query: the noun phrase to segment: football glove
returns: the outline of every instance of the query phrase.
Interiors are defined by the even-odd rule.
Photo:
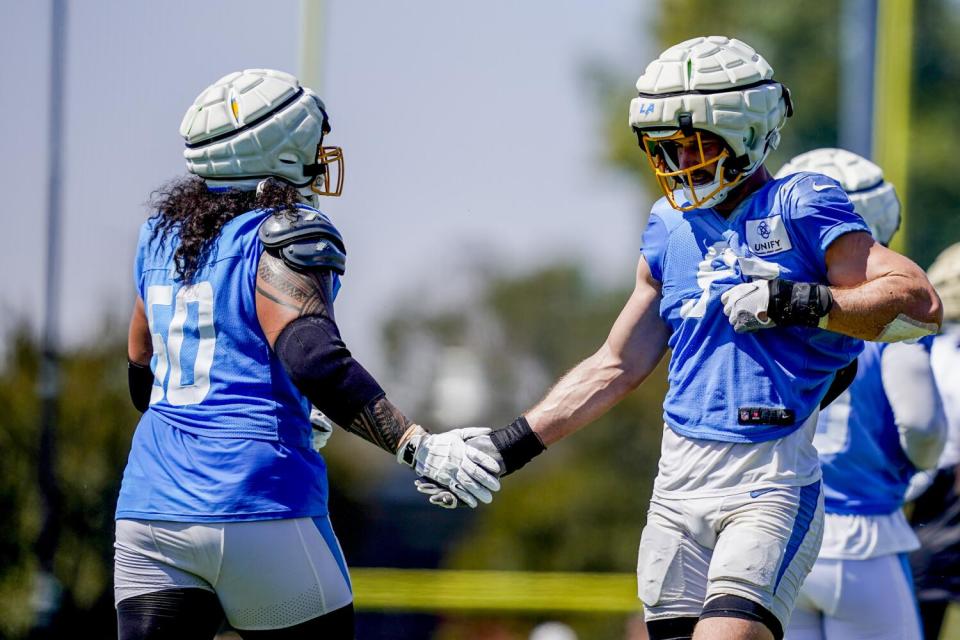
[[[517,470],[546,449],[539,436],[531,428],[525,417],[521,416],[508,426],[494,431],[480,429],[486,433],[478,433],[467,438],[466,443],[489,456],[497,462],[504,476]],[[415,482],[417,491],[428,496],[429,503],[452,510],[458,506],[457,496],[453,495],[450,490],[426,478],[418,478]]]
[[[419,477],[414,482],[417,491],[427,496],[430,503],[445,509],[455,509],[460,503],[456,496],[448,489],[424,477]]]
[[[489,434],[490,430],[485,428],[456,429],[440,434],[431,434],[415,424],[402,439],[397,452],[397,461],[413,468],[417,475],[432,481],[452,492],[455,497],[472,508],[480,502],[487,503],[492,502],[492,493],[500,489],[498,477],[502,469],[494,458],[466,442],[468,438]]]
[[[311,407],[309,419],[312,427],[312,445],[313,449],[319,452],[326,444],[333,432],[334,424],[328,417],[315,407]]]

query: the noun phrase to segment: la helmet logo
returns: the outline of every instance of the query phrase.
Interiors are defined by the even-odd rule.
[[[757,228],[757,231],[764,240],[769,239],[770,235],[771,235],[771,231],[766,221],[761,221]]]

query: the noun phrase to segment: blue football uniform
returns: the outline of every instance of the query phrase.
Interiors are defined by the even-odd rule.
[[[818,450],[822,465],[826,513],[873,515],[893,513],[901,507],[911,478],[917,469],[903,450],[893,411],[884,389],[881,371],[881,357],[888,345],[868,342],[859,358],[857,374],[850,388],[820,414],[814,443]],[[926,339],[922,342],[927,346],[931,339]]]
[[[312,447],[308,400],[294,386],[264,337],[256,314],[255,287],[259,258],[264,249],[257,230],[271,212],[257,209],[228,220],[212,245],[192,284],[187,287],[175,278],[173,254],[180,242],[174,233],[164,241],[153,237],[156,217],[143,224],[136,253],[135,274],[137,290],[144,304],[155,351],[150,364],[155,380],[149,407],[137,427],[122,484],[116,517],[193,522],[220,522],[326,516],[328,490],[324,460]]]
[[[826,513],[823,542],[817,561],[804,582],[786,636],[792,640],[820,640],[824,638],[873,638],[920,639],[922,635],[907,553],[921,546],[901,510],[904,496],[916,467],[902,447],[901,428],[924,429],[926,417],[934,420],[937,412],[911,411],[917,405],[937,405],[932,371],[929,367],[931,336],[915,344],[893,345],[867,342],[858,360],[858,372],[850,387],[819,415],[814,443],[821,459]],[[927,385],[920,380],[923,376],[909,366],[918,357],[927,361]]]
[[[662,284],[661,316],[671,331],[667,342],[672,351],[668,372],[669,388],[664,404],[664,421],[673,431],[684,437],[737,443],[770,441],[793,433],[816,410],[836,371],[850,363],[863,348],[860,340],[816,328],[778,327],[737,335],[724,313],[720,295],[735,285],[755,279],[778,277],[795,281],[828,284],[825,254],[831,243],[845,233],[870,231],[837,182],[819,174],[800,173],[766,183],[725,218],[710,209],[679,212],[662,199],[654,205],[643,238],[643,253],[653,276]]]

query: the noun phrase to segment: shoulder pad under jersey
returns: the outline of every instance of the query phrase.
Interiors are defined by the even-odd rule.
[[[267,217],[259,229],[259,238],[268,250],[280,256],[287,265],[296,270],[330,269],[342,275],[345,269],[346,252],[342,237],[339,232],[325,215],[314,209],[302,206],[294,211],[287,211]]]

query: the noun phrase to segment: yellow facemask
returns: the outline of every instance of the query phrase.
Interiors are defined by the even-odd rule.
[[[725,165],[732,156],[726,145],[721,152],[713,157],[707,158],[704,151],[704,146],[700,130],[688,135],[679,130],[671,134],[663,132],[644,132],[641,137],[642,146],[663,192],[672,207],[681,211],[688,211],[712,206],[722,201],[727,191],[739,183],[743,178],[743,174],[738,172],[732,179],[728,179]],[[696,139],[696,147],[699,153],[699,162],[680,169],[679,154],[680,142],[688,140],[692,134]],[[695,173],[713,170],[713,179],[709,182],[699,185],[695,184]],[[688,202],[678,203],[676,195],[677,191],[682,191]]]
[[[341,148],[337,146],[320,146],[318,148],[316,164],[320,167],[318,174],[310,185],[311,191],[322,196],[340,196],[342,192],[344,174],[343,153]]]

